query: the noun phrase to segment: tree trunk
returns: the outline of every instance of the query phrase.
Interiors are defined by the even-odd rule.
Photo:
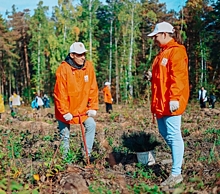
[[[119,73],[118,58],[118,52],[117,48],[118,40],[119,39],[115,38],[115,64],[116,68],[115,66],[116,81],[116,104],[120,103],[119,102],[119,94],[120,96],[119,91],[119,81],[120,81],[119,77]]]
[[[134,34],[134,7],[133,5],[131,12],[131,28],[130,43],[129,57],[128,66],[128,73],[129,89],[129,93],[132,99],[133,97],[133,87],[132,72],[132,58],[133,50]]]
[[[91,62],[92,60],[92,9],[91,11],[92,5],[92,0],[90,0],[89,3],[89,42],[90,40],[89,45],[90,59]]]
[[[27,46],[25,41],[24,44],[24,50],[25,64],[26,70],[27,84],[28,88],[30,85],[30,73],[28,59]]]
[[[111,18],[110,25],[110,54],[109,58],[110,56],[109,63],[109,81],[111,84],[111,78],[112,64],[112,32],[113,26],[112,28],[113,22],[113,21]]]
[[[40,37],[38,37],[38,61],[37,76],[38,81],[37,84],[38,84],[37,87],[37,93],[40,94],[40,81],[41,83],[40,74],[40,52],[41,54],[40,47]],[[41,24],[39,24],[39,31],[40,33]]]

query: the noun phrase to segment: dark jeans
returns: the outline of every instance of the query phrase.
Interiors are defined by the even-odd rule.
[[[212,107],[210,108],[215,108],[215,101],[211,101],[210,103],[209,101],[209,105]]]
[[[106,113],[111,113],[112,111],[112,104],[108,103],[104,103],[106,104]]]
[[[200,100],[200,107],[202,108],[206,108],[206,102],[205,102],[202,100]]]

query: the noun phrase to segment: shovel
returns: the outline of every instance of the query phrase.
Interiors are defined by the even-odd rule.
[[[83,142],[85,151],[86,153],[86,160],[88,165],[90,165],[90,162],[88,152],[86,141],[85,134],[85,129],[83,124],[81,120],[81,116],[85,115],[87,114],[80,114],[82,115],[73,116],[75,117],[79,117],[79,121],[81,129]]]

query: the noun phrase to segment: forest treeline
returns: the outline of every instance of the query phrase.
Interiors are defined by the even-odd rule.
[[[11,10],[7,11],[6,17],[0,16],[0,92],[4,95],[6,102],[13,90],[19,93],[28,104],[31,100],[34,92],[40,91],[47,94],[52,97],[55,80],[55,72],[61,61],[64,60],[69,50],[70,45],[75,41],[79,41],[83,42],[88,50],[87,59],[92,61],[95,67],[96,71],[98,85],[101,90],[105,81],[112,82],[112,93],[116,103],[126,103],[136,99],[144,99],[149,97],[149,93],[150,83],[144,79],[144,72],[150,68],[152,61],[158,50],[151,39],[147,38],[147,34],[151,32],[157,22],[166,21],[172,23],[176,28],[180,30],[186,47],[189,58],[189,72],[190,78],[191,98],[197,98],[198,89],[203,85],[209,92],[214,91],[217,96],[219,96],[220,82],[220,11],[220,0],[215,1],[201,0],[188,0],[178,13],[173,10],[167,11],[166,4],[161,3],[157,0],[107,0],[104,4],[98,0],[82,0],[77,4],[70,0],[58,0],[58,6],[53,7],[52,13],[49,13],[49,7],[44,6],[43,0],[39,2],[32,15],[30,15],[30,10],[16,11],[16,5],[13,5]]]

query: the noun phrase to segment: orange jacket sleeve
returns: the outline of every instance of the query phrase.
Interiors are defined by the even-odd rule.
[[[55,105],[61,114],[63,115],[70,112],[69,108],[69,104],[67,90],[67,75],[65,69],[62,65],[60,65],[57,70],[56,73],[56,79],[57,81],[54,88],[54,91]]]
[[[88,106],[89,109],[97,110],[98,108],[98,90],[96,78],[94,67],[92,65],[92,83],[90,89],[89,95]]]
[[[169,72],[170,76],[168,80],[169,83],[171,83],[170,88],[170,100],[178,100],[179,102],[180,97],[182,94],[185,87],[185,80],[188,80],[188,65],[187,67],[188,61],[188,57],[187,59],[185,48],[182,48],[182,52],[180,51],[181,49],[176,47],[173,50],[169,60],[170,60],[168,74]]]

